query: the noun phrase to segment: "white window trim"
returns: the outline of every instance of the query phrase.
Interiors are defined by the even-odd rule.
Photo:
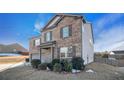
[[[62,33],[63,35],[62,34],[63,38],[65,38],[69,37],[69,26],[66,26],[62,28]],[[68,36],[64,36],[64,30],[63,29],[67,27],[68,29]]]
[[[40,39],[35,39],[34,42],[35,42],[35,46],[39,46],[41,41]]]
[[[67,54],[69,54],[65,52],[65,57],[61,57],[61,48],[67,48],[68,49],[69,47],[61,47],[60,50],[60,59],[72,58],[73,57],[68,57]],[[69,46],[71,47],[73,46]],[[69,50],[67,50],[67,51],[68,51]]]

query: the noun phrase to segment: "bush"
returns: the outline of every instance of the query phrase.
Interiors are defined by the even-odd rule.
[[[60,63],[60,59],[53,59],[52,62],[53,67],[56,63]]]
[[[47,66],[52,72],[53,69],[53,64],[52,63],[48,63]]]
[[[62,71],[71,72],[72,68],[72,64],[66,60],[62,60],[61,63],[62,67]]]
[[[33,59],[31,62],[32,67],[34,68],[38,68],[38,65],[42,63],[41,62],[39,59]]]
[[[82,70],[82,67],[84,70],[84,60],[80,57],[76,57],[72,58],[72,65],[73,69],[80,70]]]
[[[29,62],[29,58],[27,58],[26,57],[25,62]]]
[[[104,54],[103,53],[102,58],[108,58],[108,54]]]
[[[47,68],[47,63],[43,63],[38,65],[38,70],[46,70]]]
[[[57,72],[61,72],[62,71],[62,67],[60,63],[55,63],[54,67],[53,68],[54,71]]]
[[[67,72],[71,72],[72,70],[72,63],[68,63],[66,70]]]

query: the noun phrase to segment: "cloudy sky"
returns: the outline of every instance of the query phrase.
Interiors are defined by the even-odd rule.
[[[32,14],[0,14],[0,44],[4,44],[19,43],[24,46],[24,47],[28,49],[29,45],[29,38],[33,37],[31,36],[36,36],[40,34],[39,31],[39,29],[43,27],[55,14],[50,14],[52,13],[46,14],[42,14],[44,13],[38,14],[34,14],[34,13]],[[124,45],[124,14],[107,14],[103,13],[101,14],[97,13],[93,14],[91,13],[87,13],[85,14],[81,14],[79,15],[83,15],[87,21],[92,23],[93,25],[93,30],[94,38],[95,44],[94,42],[95,51],[106,51],[111,50],[119,46]]]

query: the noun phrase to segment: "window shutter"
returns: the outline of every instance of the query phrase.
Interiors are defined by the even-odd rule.
[[[57,57],[60,58],[60,48],[57,48]]]
[[[42,41],[40,37],[40,46],[42,42]]]
[[[72,25],[70,25],[69,28],[69,36],[72,36]]]
[[[60,31],[60,38],[63,38],[63,28],[61,28]]]
[[[73,51],[74,52],[72,53],[74,58],[76,55],[76,46],[72,46]]]
[[[44,33],[44,42],[46,42],[46,33]]]
[[[50,42],[52,39],[52,30],[50,33]]]
[[[33,46],[35,46],[35,40],[32,41]]]

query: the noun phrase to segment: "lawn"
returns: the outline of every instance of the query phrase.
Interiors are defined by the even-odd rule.
[[[13,68],[0,72],[0,79],[5,80],[115,80],[124,79],[124,69],[122,66],[120,70],[120,67],[116,67],[101,63],[97,63],[95,62],[93,63],[92,63],[86,66],[86,67],[85,71],[83,71],[80,73],[75,74],[69,73],[58,73],[51,71],[38,70],[34,69],[30,66],[22,66]],[[91,70],[93,70],[93,72],[88,72],[86,71],[90,69]]]
[[[20,62],[25,61],[25,58],[29,57],[27,56],[8,56],[6,57],[0,57],[0,64],[11,64],[9,63],[14,64]]]

